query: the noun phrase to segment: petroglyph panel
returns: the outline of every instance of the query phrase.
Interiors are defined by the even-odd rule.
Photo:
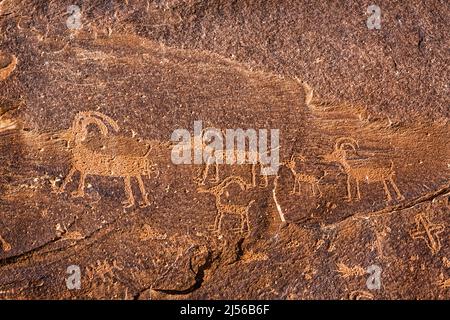
[[[118,22],[107,22],[105,9],[86,6],[82,29],[67,29],[64,19],[57,20],[66,10],[53,1],[42,7],[25,1],[13,8],[11,0],[1,2],[0,43],[0,298],[226,299],[448,299],[450,162],[447,77],[439,53],[443,43],[424,54],[410,39],[389,38],[398,31],[386,31],[384,39],[360,35],[362,24],[346,26],[364,38],[351,46],[351,55],[342,46],[341,34],[322,35],[326,41],[314,38],[324,18],[310,4],[295,12],[295,5],[278,4],[303,26],[294,28],[283,19],[262,19],[254,17],[252,9],[268,18],[257,4],[224,5],[223,25],[216,26],[215,8],[197,16],[203,9],[193,2],[185,7],[171,3],[163,5],[149,4],[129,16],[130,4],[110,5]],[[253,164],[236,165],[212,163],[175,164],[171,157],[175,142],[170,140],[174,129],[186,129],[194,140],[193,123],[200,120],[210,129],[279,129],[279,169],[276,175],[261,176],[261,158]],[[70,291],[65,287],[66,269],[75,264],[83,271],[82,289]],[[382,269],[382,287],[378,291],[367,288],[367,266],[376,265]],[[232,25],[249,18],[249,35]],[[425,44],[434,47],[443,37],[437,36]],[[155,20],[140,20],[144,11]],[[331,27],[343,25],[330,16]],[[29,11],[43,19],[29,20]],[[407,55],[391,43],[410,50]],[[244,150],[246,157],[260,156]],[[205,10],[220,4],[205,4]],[[328,43],[336,43],[338,50],[332,49]],[[378,71],[368,76],[367,68]],[[274,9],[270,0],[266,8]]]

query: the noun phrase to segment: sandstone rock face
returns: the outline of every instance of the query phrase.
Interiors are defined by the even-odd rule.
[[[381,28],[369,29],[366,23],[370,15],[364,1],[326,5],[303,1],[147,1],[26,1],[3,0],[0,9],[0,299],[449,299],[450,275],[449,225],[450,221],[449,44],[448,38],[449,6],[439,1],[398,3],[390,0],[381,5]],[[185,129],[193,134],[194,121],[202,121],[203,128],[232,129],[279,129],[279,168],[276,175],[260,176],[260,164],[175,164],[172,156],[175,143],[171,138],[174,130]],[[380,283],[375,289],[371,284],[375,274]],[[80,274],[79,289],[73,278]]]

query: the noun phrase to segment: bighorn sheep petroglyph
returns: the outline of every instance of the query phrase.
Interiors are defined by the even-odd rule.
[[[249,214],[249,209],[252,204],[254,200],[251,201],[246,205],[223,204],[221,201],[221,195],[225,192],[227,187],[235,182],[242,190],[247,190],[248,186],[242,178],[237,176],[229,176],[217,185],[209,188],[200,187],[196,190],[201,193],[208,193],[212,194],[215,198],[215,205],[217,210],[217,214],[214,223],[213,230],[221,234],[221,227],[222,221],[224,214],[232,214],[240,216],[241,222],[240,232],[242,233],[244,230],[246,224],[247,228],[247,233],[250,233]]]
[[[361,196],[359,184],[362,181],[369,183],[382,181],[388,202],[393,199],[389,190],[387,182],[389,181],[396,193],[397,199],[402,200],[404,199],[394,180],[395,173],[393,169],[393,162],[391,161],[390,167],[380,166],[372,162],[363,166],[353,166],[347,158],[347,147],[348,147],[355,151],[359,147],[357,141],[352,138],[343,137],[336,140],[333,152],[324,156],[325,161],[332,162],[336,162],[341,164],[345,173],[347,174],[347,201],[352,201],[351,180],[354,179],[356,183],[357,199],[360,200]]]
[[[313,196],[319,195],[319,197],[323,195],[319,187],[319,181],[321,180],[312,175],[297,172],[296,167],[296,159],[300,159],[303,163],[306,159],[301,155],[293,154],[290,159],[284,162],[284,164],[292,173],[294,177],[294,182],[292,191],[289,193],[296,194],[296,188],[297,190],[297,194],[300,194],[300,189],[302,182],[310,185]]]
[[[150,205],[141,175],[147,174],[149,178],[151,173],[155,171],[152,163],[148,156],[151,150],[150,146],[144,155],[114,154],[104,153],[101,148],[95,150],[84,143],[87,137],[89,125],[93,124],[97,126],[103,136],[107,136],[109,132],[108,125],[116,132],[120,129],[115,121],[109,117],[99,112],[80,112],[75,117],[72,127],[69,131],[69,137],[68,146],[72,148],[72,167],[58,191],[63,192],[67,184],[71,181],[72,177],[76,171],[80,171],[80,179],[77,191],[72,194],[75,196],[80,197],[84,196],[84,189],[85,179],[87,175],[94,175],[114,177],[124,177],[125,189],[128,199],[122,203],[129,207],[133,206],[135,202],[131,187],[131,177],[136,177],[143,200],[143,206]],[[112,136],[106,139],[110,140],[116,139]]]

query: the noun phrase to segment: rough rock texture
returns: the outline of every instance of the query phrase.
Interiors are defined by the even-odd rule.
[[[0,298],[63,299],[91,298],[102,299],[450,299],[449,185],[450,171],[449,39],[450,7],[447,1],[377,1],[382,13],[381,30],[369,30],[366,25],[368,1],[321,3],[312,1],[87,1],[2,0],[0,10]],[[171,160],[170,134],[177,128],[192,130],[195,119],[215,128],[280,128],[280,156],[283,164],[276,177],[269,177],[267,184],[259,174],[253,184],[250,165],[220,165],[218,182],[212,165],[202,185],[203,165],[174,165]],[[217,212],[216,197],[225,205],[248,209],[250,231],[240,229],[239,215],[225,215],[220,233],[212,228]],[[66,287],[67,267],[77,264],[81,270],[81,290],[70,290]],[[368,266],[381,267],[381,289],[367,288]],[[68,28],[74,13],[66,11],[69,5],[79,5],[81,28]]]

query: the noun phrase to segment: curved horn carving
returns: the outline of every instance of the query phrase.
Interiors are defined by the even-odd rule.
[[[358,143],[355,139],[348,137],[341,137],[343,138],[338,138],[335,143],[335,150],[340,150],[348,146],[354,150],[359,147]]]

